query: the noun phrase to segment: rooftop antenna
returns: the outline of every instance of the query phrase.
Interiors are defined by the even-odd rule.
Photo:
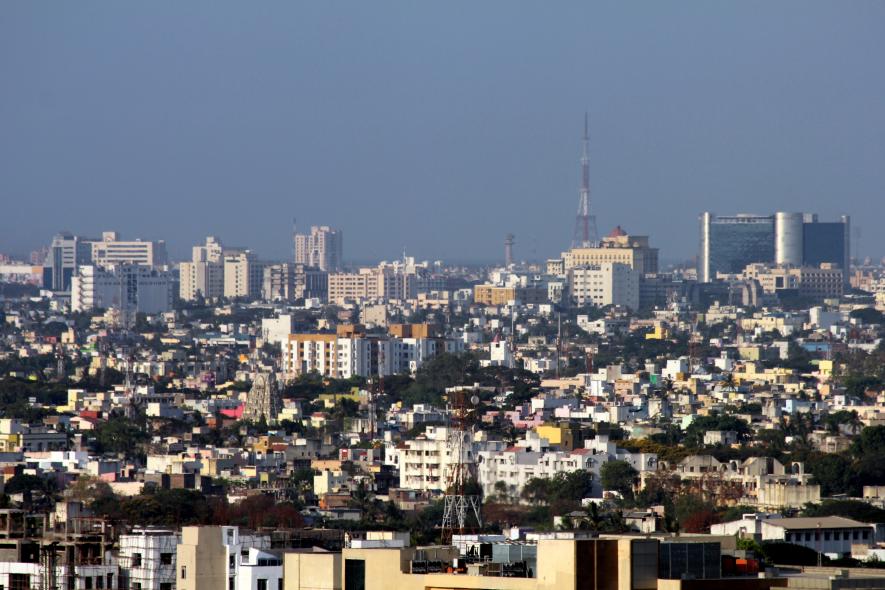
[[[589,117],[585,111],[584,131],[582,139],[581,172],[581,183],[578,209],[576,219],[572,247],[593,247],[598,241],[598,236],[595,216],[590,213],[589,153]]]

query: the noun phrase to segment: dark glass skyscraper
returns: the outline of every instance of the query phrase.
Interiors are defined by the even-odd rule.
[[[819,222],[816,215],[806,216],[803,226],[803,263],[808,266],[818,266],[823,263],[834,263],[847,270],[850,263],[850,221],[848,216],[843,216],[839,222]]]
[[[709,282],[715,280],[717,272],[730,273],[740,273],[749,264],[756,262],[769,262],[774,260],[775,252],[775,227],[774,216],[763,216],[743,214],[719,217],[707,212],[701,215],[701,238],[698,277],[701,282]]]

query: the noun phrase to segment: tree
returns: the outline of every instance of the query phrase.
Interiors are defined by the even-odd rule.
[[[31,491],[37,491],[45,493],[50,493],[55,491],[56,486],[52,480],[34,475],[26,474],[21,474],[13,476],[6,484],[4,491],[7,494],[16,494]]]
[[[114,496],[113,490],[108,483],[94,476],[87,474],[81,474],[65,491],[65,495],[72,500],[82,502],[85,506],[90,507],[95,503]]]
[[[820,504],[807,504],[803,510],[803,516],[813,517],[834,516],[840,516],[868,523],[880,523],[885,522],[885,510],[874,506],[865,502],[854,500],[825,500]]]
[[[821,487],[821,496],[830,496],[836,494],[855,492],[854,472],[851,461],[843,455],[837,454],[824,454],[809,462],[809,469],[815,480]]]
[[[637,471],[631,464],[626,461],[617,460],[604,463],[600,471],[601,482],[604,489],[619,492],[623,498],[632,501],[634,497],[634,488],[638,480],[639,475]]]

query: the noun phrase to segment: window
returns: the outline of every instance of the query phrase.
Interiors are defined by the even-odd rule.
[[[90,576],[86,576],[84,579],[84,586],[85,590],[92,590],[93,586],[93,578]]]
[[[235,578],[230,576],[228,586],[228,590],[235,590]]]
[[[231,554],[229,557],[229,567],[230,569],[234,569],[236,565],[236,558],[235,554]]]
[[[852,535],[854,540],[858,540],[859,538],[859,532],[858,530],[854,530]],[[0,590],[2,590],[1,588]]]
[[[142,554],[140,553],[133,553],[132,556],[132,563],[131,567],[141,567],[142,563]]]
[[[183,580],[187,579],[187,570],[186,566],[182,566],[181,569],[181,579]]]
[[[277,590],[283,590],[283,579],[281,578],[280,577],[277,581]]]
[[[160,556],[160,563],[163,565],[171,565],[173,562],[173,554],[171,553],[161,553]]]
[[[97,590],[103,590],[104,586],[104,582],[103,577],[99,575],[95,577],[95,581],[96,587]]]
[[[264,579],[261,578],[257,579],[257,590],[267,590],[267,579]]]
[[[107,586],[106,586],[108,590],[112,590],[113,588],[113,575],[115,574],[109,573],[107,575]]]
[[[824,540],[830,540],[831,538],[831,534],[829,531],[825,531],[824,534]]]
[[[364,560],[354,559],[345,559],[345,571],[344,590],[365,590],[365,564]]]
[[[161,582],[160,585],[160,590],[172,590],[172,583],[170,582]]]
[[[9,578],[10,590],[30,590],[30,574],[9,574]]]

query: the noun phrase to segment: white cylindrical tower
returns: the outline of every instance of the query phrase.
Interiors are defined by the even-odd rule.
[[[775,262],[779,265],[789,265],[797,267],[802,266],[803,258],[803,213],[777,212],[775,216]]]

